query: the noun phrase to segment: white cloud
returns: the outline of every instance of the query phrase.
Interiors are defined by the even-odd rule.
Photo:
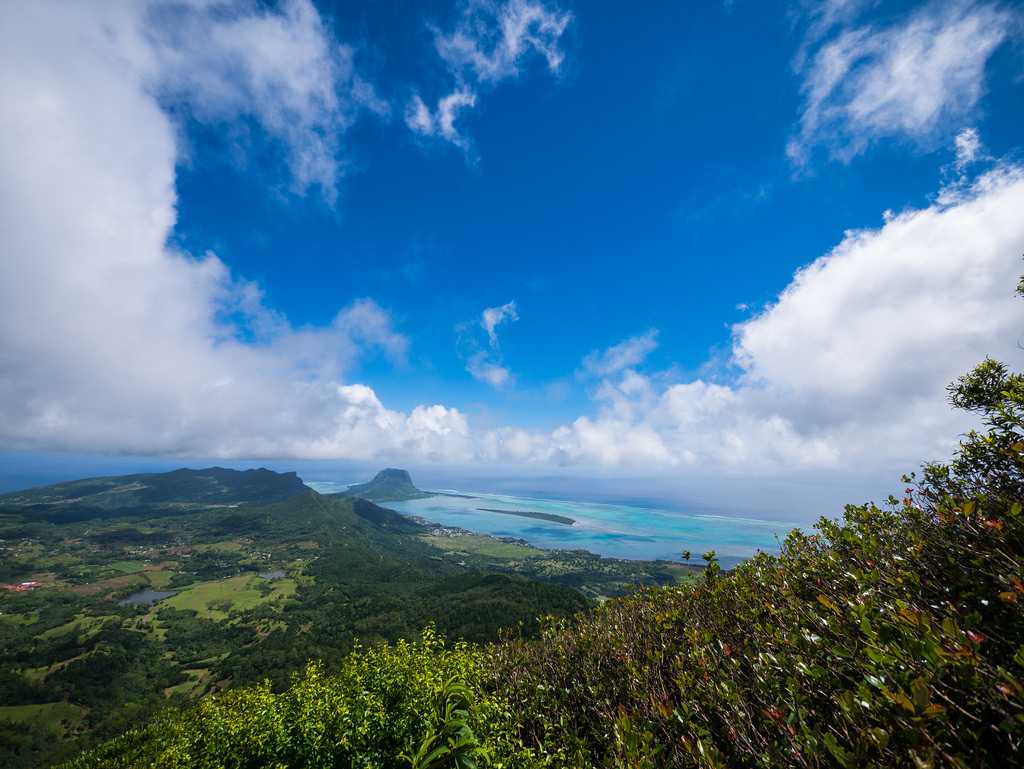
[[[627,339],[602,351],[594,351],[587,355],[582,362],[582,371],[592,376],[605,377],[613,375],[625,369],[635,367],[657,348],[658,344],[657,340],[658,330],[652,329],[644,333]]]
[[[956,170],[961,173],[970,165],[981,158],[983,154],[983,149],[980,137],[976,129],[972,128],[964,128],[955,138],[955,150],[956,154],[955,163]]]
[[[429,458],[467,456],[467,424],[459,411],[439,406],[419,406],[407,414],[386,410],[368,386],[343,383],[344,373],[369,349],[403,361],[408,344],[382,308],[366,298],[343,308],[328,326],[297,328],[265,304],[259,286],[234,278],[214,253],[197,258],[167,246],[176,216],[175,167],[182,157],[175,126],[162,103],[189,107],[200,121],[255,120],[286,148],[297,186],[332,187],[337,140],[320,133],[343,129],[351,101],[366,97],[336,57],[338,48],[308,2],[287,2],[279,15],[228,3],[179,5],[39,2],[0,6],[0,136],[0,445],[7,447],[230,456],[370,457],[389,452]],[[172,36],[161,13],[184,13],[190,41]]]
[[[384,115],[390,108],[354,69],[354,48],[335,41],[310,0],[285,0],[278,11],[257,10],[235,0],[214,0],[198,3],[149,4],[133,33],[145,36],[131,45],[145,62],[143,81],[166,101],[183,103],[204,122],[232,121],[240,117],[254,118],[265,132],[285,146],[294,188],[299,192],[318,186],[330,203],[336,199],[342,139],[346,130],[363,110]]]
[[[471,148],[469,140],[457,130],[455,123],[460,111],[475,106],[477,97],[472,91],[464,87],[441,98],[433,111],[425,104],[419,95],[414,95],[407,106],[405,118],[407,126],[414,132],[422,136],[443,138],[468,153]]]
[[[800,468],[911,468],[919,459],[945,456],[964,421],[944,404],[944,385],[987,354],[1018,364],[1022,309],[1013,292],[1024,246],[1024,168],[1007,164],[943,194],[928,208],[891,215],[879,229],[849,232],[837,247],[798,273],[774,303],[735,328],[732,361],[739,373],[733,382],[671,381],[635,371],[656,342],[652,331],[593,356],[590,367],[597,381],[593,411],[549,431],[506,428],[475,432],[462,412],[444,405],[420,405],[406,412],[388,409],[369,386],[345,379],[359,357],[373,350],[401,362],[409,345],[384,309],[364,298],[347,306],[327,326],[298,328],[266,305],[258,286],[233,277],[216,255],[193,256],[167,246],[176,219],[175,168],[182,156],[173,123],[152,85],[178,78],[148,29],[153,21],[137,5],[34,2],[0,7],[0,167],[0,446],[234,457],[298,457],[506,463],[640,469],[651,474],[690,467],[694,473],[752,472],[791,473]],[[510,302],[473,321],[480,348],[497,352],[497,330],[516,310]],[[198,119],[262,118],[279,107],[247,104],[233,91],[224,112],[206,104]],[[485,356],[483,369],[499,387],[512,378],[501,360]],[[241,90],[251,98],[289,98],[273,89]]]
[[[467,82],[493,83],[518,76],[522,63],[531,52],[543,56],[550,72],[558,73],[564,59],[561,38],[572,19],[572,14],[533,0],[508,0],[502,3],[489,0],[470,0],[464,7],[458,23],[452,32],[435,32],[435,46],[438,53],[459,80]]]
[[[849,24],[855,21],[859,14],[871,6],[876,4],[879,0],[801,0],[797,5],[797,10],[793,15],[798,21],[802,16],[806,21],[806,29],[794,63],[797,69],[803,69],[809,50],[838,26]]]
[[[341,458],[369,461],[385,456],[426,461],[464,462],[472,458],[472,447],[466,417],[456,410],[439,405],[417,406],[408,415],[387,409],[369,386],[359,384],[339,386],[326,415],[329,419],[315,441],[301,440],[289,454],[310,458],[334,459]]]
[[[460,112],[476,106],[479,90],[518,77],[524,64],[533,54],[542,57],[549,72],[558,75],[565,57],[560,41],[572,19],[572,14],[536,0],[468,0],[462,7],[455,25],[450,31],[434,30],[435,50],[446,65],[455,82],[453,89],[439,100],[433,111],[417,93],[411,97],[405,111],[406,125],[419,135],[444,139],[470,154],[470,140],[454,126]]]
[[[488,359],[487,353],[482,351],[471,356],[467,363],[466,370],[475,378],[490,385],[496,389],[501,389],[511,384],[512,378],[510,371],[505,367]]]
[[[655,473],[671,467],[699,472],[795,473],[803,469],[839,469],[849,472],[910,470],[921,460],[948,457],[957,436],[971,421],[951,411],[945,401],[945,385],[988,355],[1019,365],[1018,341],[1024,316],[1014,291],[1024,245],[1024,167],[1003,166],[927,208],[894,215],[879,229],[849,232],[837,247],[797,273],[777,301],[754,317],[735,326],[732,362],[741,373],[730,386],[700,380],[663,386],[627,367],[610,365],[597,393],[598,414],[582,417],[547,434],[496,431],[482,444],[488,457],[548,464],[643,468]]]
[[[997,5],[958,0],[950,2],[933,1],[900,22],[887,26],[840,27],[838,32],[819,46],[813,56],[797,55],[797,65],[803,77],[804,106],[797,133],[790,141],[786,152],[798,166],[806,163],[815,146],[825,146],[833,157],[845,162],[864,150],[871,141],[891,136],[924,142],[970,115],[985,91],[985,65],[995,50],[1006,40],[1017,17]],[[860,3],[828,3],[838,8],[817,17],[811,24],[809,35],[819,35],[854,17]]]
[[[481,316],[480,324],[487,334],[491,347],[497,347],[498,343],[497,332],[497,327],[503,323],[517,321],[519,318],[515,301],[511,301],[503,305],[483,309]]]
[[[500,325],[507,322],[513,322],[519,320],[515,300],[502,305],[486,308],[482,311],[478,325],[487,335],[488,347],[483,350],[473,334],[467,334],[474,326],[466,323],[458,327],[460,344],[464,346],[463,354],[466,358],[466,371],[476,379],[498,389],[505,389],[514,383],[514,377],[508,368],[504,366],[499,346],[497,330]]]

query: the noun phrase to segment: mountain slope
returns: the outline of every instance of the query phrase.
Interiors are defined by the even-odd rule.
[[[431,529],[364,499],[318,495],[293,474],[209,469],[69,482],[0,497],[0,626],[0,767],[34,767],[48,764],[149,717],[168,704],[187,705],[208,692],[269,680],[280,689],[312,658],[334,669],[357,643],[372,644],[414,637],[431,621],[453,639],[494,641],[500,628],[521,626],[527,634],[537,632],[537,616],[570,614],[588,607],[588,600],[575,589],[513,575],[489,575],[485,568],[468,568],[428,542]]]
[[[139,514],[173,514],[210,507],[255,503],[266,504],[285,500],[311,491],[294,472],[278,473],[263,468],[242,471],[213,467],[199,470],[181,469],[170,472],[84,479],[31,489],[0,496],[0,510],[27,515],[57,522],[65,522]]]
[[[396,501],[428,497],[432,495],[415,487],[409,474],[406,470],[394,468],[387,468],[379,472],[370,482],[350,486],[342,495],[356,497],[375,502]]]

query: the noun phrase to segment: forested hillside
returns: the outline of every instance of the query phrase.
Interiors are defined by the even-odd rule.
[[[414,637],[430,622],[450,638],[484,642],[496,639],[501,628],[534,636],[540,614],[568,615],[589,606],[588,596],[619,594],[637,584],[673,582],[688,570],[664,564],[613,561],[574,553],[551,552],[418,523],[363,499],[318,495],[294,474],[212,468],[71,482],[0,496],[0,766],[43,766],[148,719],[165,707],[186,705],[209,693],[270,680],[277,690],[287,687],[290,675],[314,658],[335,671],[358,640],[368,645]]]
[[[725,574],[708,553],[709,567],[696,583],[644,591],[568,618],[546,620],[541,637],[489,645],[445,644],[429,629],[418,642],[362,649],[343,659],[336,675],[314,663],[279,695],[265,685],[207,698],[197,708],[170,713],[68,764],[75,769],[110,767],[654,767],[1007,767],[1024,763],[1024,512],[1024,378],[989,360],[950,388],[953,405],[983,414],[988,433],[967,435],[950,465],[929,465],[886,505],[849,506],[841,522],[822,519],[815,534],[792,533],[778,557],[762,555]]]

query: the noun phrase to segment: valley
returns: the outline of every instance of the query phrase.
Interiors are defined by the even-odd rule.
[[[359,497],[317,494],[293,474],[215,469],[79,481],[0,497],[0,761],[7,767],[47,765],[154,714],[166,706],[188,704],[208,693],[268,680],[279,689],[312,658],[333,670],[354,646],[414,637],[431,622],[449,639],[485,642],[497,639],[502,628],[526,637],[536,634],[540,615],[569,615],[638,586],[684,582],[695,570],[676,563],[607,559],[582,551],[543,550],[529,545],[411,519]]]

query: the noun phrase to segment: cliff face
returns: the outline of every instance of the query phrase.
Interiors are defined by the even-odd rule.
[[[381,502],[423,498],[431,495],[416,488],[407,470],[395,468],[387,468],[377,473],[375,477],[367,483],[354,485],[344,492],[346,496],[352,496],[375,502]]]

